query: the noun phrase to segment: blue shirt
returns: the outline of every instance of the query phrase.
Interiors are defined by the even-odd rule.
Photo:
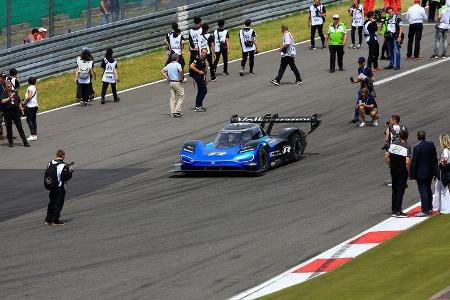
[[[170,81],[180,81],[180,72],[182,69],[181,65],[177,62],[172,62],[163,68],[163,69],[167,74]]]
[[[369,94],[367,98],[365,99],[364,99],[360,96],[359,96],[358,100],[365,104],[366,105],[374,105],[374,108],[377,108],[377,104],[374,97],[373,96]]]
[[[371,69],[372,68],[366,67],[368,66],[358,67],[358,78],[361,79],[361,87],[362,89],[365,85],[366,78],[370,78],[369,79],[373,77],[373,73]]]

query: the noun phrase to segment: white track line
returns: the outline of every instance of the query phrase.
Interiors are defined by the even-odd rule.
[[[378,86],[379,85],[389,82],[408,75],[417,72],[434,66],[442,63],[449,62],[450,58],[445,58],[447,59],[440,59],[437,61],[420,66],[410,70],[406,71],[384,79],[374,82],[374,85]]]

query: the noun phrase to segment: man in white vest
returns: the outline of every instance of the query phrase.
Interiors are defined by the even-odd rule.
[[[270,81],[274,86],[279,86],[281,80],[285,71],[286,67],[289,65],[294,74],[296,78],[295,84],[302,84],[302,79],[300,74],[295,63],[296,49],[294,40],[292,34],[290,33],[287,25],[281,25],[281,31],[283,34],[283,39],[282,44],[279,50],[281,55],[281,60],[280,67],[278,72],[278,76]]]
[[[325,19],[326,14],[326,10],[325,6],[320,3],[320,0],[314,0],[314,2],[310,7],[309,9],[308,24],[311,28],[311,34],[310,38],[311,42],[310,50],[316,49],[315,46],[315,34],[316,30],[317,30],[321,40],[322,44],[322,48],[324,48],[324,45],[325,37],[323,33],[323,26]]]
[[[249,65],[250,69],[249,74],[254,75],[253,69],[254,67],[254,55],[258,52],[258,48],[256,42],[256,35],[254,30],[251,26],[251,19],[246,19],[244,23],[244,27],[240,30],[239,34],[242,51],[242,56],[240,76],[244,76],[244,70],[248,57],[249,59]]]

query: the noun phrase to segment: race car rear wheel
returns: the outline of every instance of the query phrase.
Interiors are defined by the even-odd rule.
[[[295,132],[290,136],[289,141],[289,143],[292,149],[292,155],[291,160],[294,161],[298,161],[303,153],[305,148],[304,142],[304,138],[297,132]],[[305,134],[302,132],[301,132],[301,133]]]

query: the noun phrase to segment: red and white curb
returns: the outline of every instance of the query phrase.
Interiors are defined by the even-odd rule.
[[[243,292],[229,299],[232,300],[244,300],[255,299],[278,291],[303,282],[326,273],[342,265],[363,253],[373,248],[387,240],[416,225],[428,219],[428,217],[414,217],[415,214],[421,211],[420,202],[406,210],[408,218],[398,218],[392,217],[378,224],[348,240],[314,257],[267,281],[253,288]]]

